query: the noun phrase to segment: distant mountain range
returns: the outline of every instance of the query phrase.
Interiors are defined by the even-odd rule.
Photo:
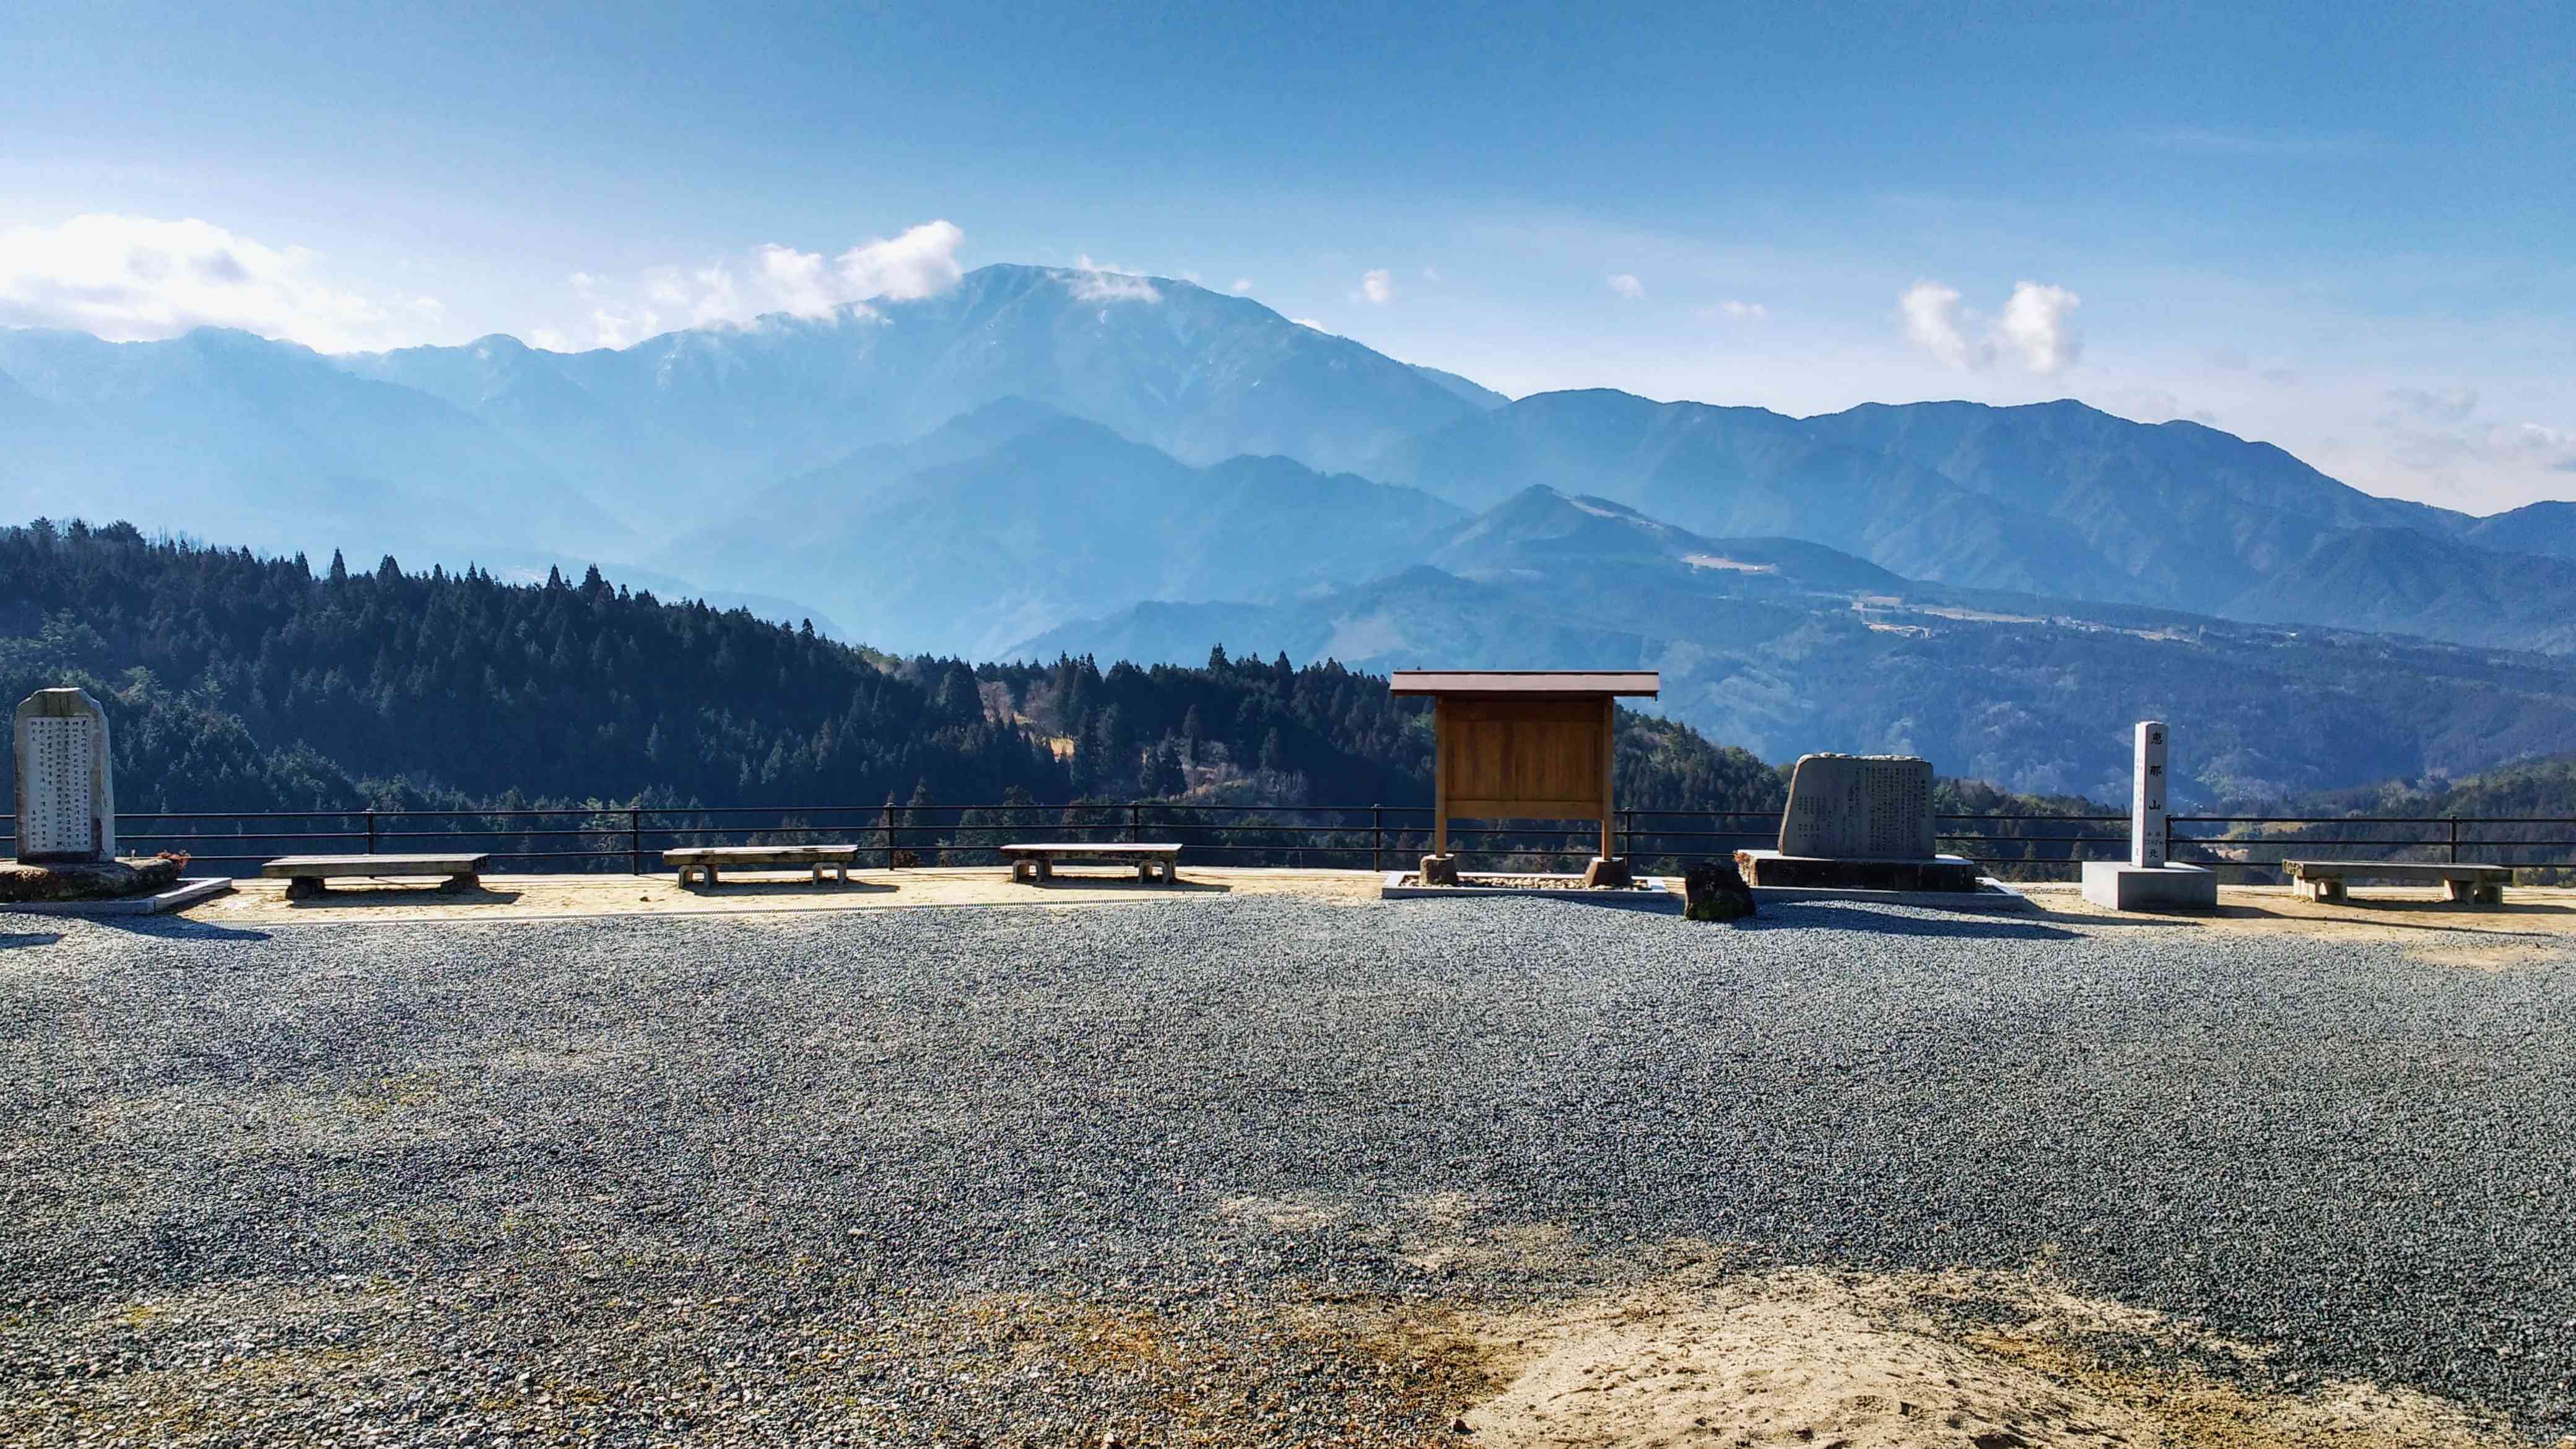
[[[1542,486],[1525,490],[1449,533],[1424,565],[1362,583],[1262,605],[1149,603],[1044,633],[1012,653],[1182,663],[1203,659],[1209,641],[1375,670],[1427,662],[1463,668],[1587,665],[1662,671],[1661,709],[1770,760],[1815,750],[1924,753],[1944,770],[2033,792],[2125,798],[2132,722],[2157,717],[2177,722],[2177,797],[2193,803],[2268,798],[2368,780],[2461,773],[2576,746],[2576,661],[2344,630],[2282,629],[2132,605],[2091,603],[1906,580],[1864,561],[1802,540],[1698,537],[1602,498],[1566,497]]]
[[[2091,737],[2152,707],[2222,712],[2257,679],[2290,695],[2243,719],[2210,788],[2315,788],[2576,746],[2576,714],[2555,726],[2513,684],[2536,655],[2576,654],[2576,503],[2540,503],[2487,519],[2359,493],[2278,449],[2184,421],[2142,426],[2081,405],[1876,404],[1811,418],[1586,390],[1511,398],[1180,280],[996,265],[933,297],[673,332],[624,349],[552,354],[506,338],[336,358],[230,331],[124,345],[58,331],[0,330],[0,514],[115,519],[258,547],[527,570],[594,562],[892,648],[977,654],[1068,648],[1195,661],[1214,643],[1383,665],[1654,662],[1677,681],[1668,709],[1774,756],[1818,746],[1919,747],[2020,788],[2103,789]],[[2350,735],[2348,750],[2257,737],[2256,723]],[[2366,656],[2377,678],[2332,684],[2329,673]]]

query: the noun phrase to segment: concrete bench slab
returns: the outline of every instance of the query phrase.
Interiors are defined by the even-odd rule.
[[[270,860],[261,867],[263,876],[288,878],[287,896],[293,900],[325,894],[328,880],[347,878],[443,878],[437,889],[445,893],[462,893],[480,888],[479,876],[488,866],[489,854],[377,854],[330,856],[290,856]]]
[[[2348,901],[2347,882],[2354,879],[2424,884],[2438,882],[2444,884],[2449,901],[2484,905],[2501,905],[2503,888],[2512,882],[2510,867],[2460,863],[2283,860],[2280,864],[2293,881],[2298,896],[2319,903]]]
[[[1013,881],[1037,884],[1051,879],[1057,862],[1135,864],[1139,881],[1175,884],[1177,858],[1183,847],[1178,843],[1041,842],[1005,844],[998,849],[1011,863]]]
[[[678,886],[691,886],[693,874],[710,887],[720,884],[720,870],[810,867],[814,884],[823,883],[826,868],[834,871],[839,882],[847,884],[848,872],[861,847],[855,844],[801,844],[673,848],[662,852],[665,865],[676,868]]]

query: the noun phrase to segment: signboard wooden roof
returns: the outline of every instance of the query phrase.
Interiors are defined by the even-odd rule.
[[[1658,696],[1660,687],[1659,673],[1652,671],[1463,671],[1399,670],[1389,676],[1393,696],[1534,696],[1565,697]]]

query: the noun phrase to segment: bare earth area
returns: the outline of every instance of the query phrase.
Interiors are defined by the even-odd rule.
[[[944,867],[852,872],[848,882],[813,883],[805,870],[729,873],[719,886],[678,886],[671,875],[489,875],[479,893],[445,896],[417,882],[341,881],[319,899],[288,901],[283,880],[245,879],[234,891],[191,910],[191,918],[213,922],[273,924],[293,921],[532,920],[571,916],[730,914],[1009,904],[1063,907],[1163,900],[1178,896],[1291,894],[1326,900],[1376,900],[1381,877],[1369,872],[1184,867],[1175,885],[1139,883],[1132,870],[1074,865],[1044,884],[1013,883],[1003,867]]]
[[[1799,903],[1736,926],[1552,899],[1376,901],[1374,874],[1185,870],[1182,890],[1114,880],[1014,886],[995,867],[679,890],[663,877],[494,877],[481,898],[369,887],[293,904],[264,882],[170,922],[0,918],[0,1443],[46,1444],[1919,1446],[2560,1444],[2576,1411],[2576,895],[2518,890],[2506,910],[2453,910],[2412,891],[2315,908],[2277,891],[2229,891],[2214,918],[2113,916],[2050,889],[2031,918]]]

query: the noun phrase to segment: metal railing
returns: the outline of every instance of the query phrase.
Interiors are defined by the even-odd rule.
[[[496,869],[643,873],[661,868],[660,851],[681,846],[832,841],[860,844],[880,866],[999,863],[994,848],[1012,839],[1176,840],[1203,863],[1387,869],[1408,863],[1430,847],[1431,806],[1281,806],[1123,800],[1051,806],[1021,804],[672,807],[589,806],[488,810],[392,810],[134,813],[119,816],[120,849],[128,854],[186,850],[196,862],[248,874],[280,854],[477,852],[491,855]],[[2248,875],[2269,875],[2280,860],[2302,854],[2347,858],[2467,861],[2549,871],[2576,871],[2576,818],[2173,816],[2168,821],[2168,858]],[[2011,878],[2072,877],[2084,860],[2126,858],[2127,816],[1947,814],[1936,817],[1940,847]],[[1646,869],[1671,873],[1688,860],[1774,842],[1777,811],[1628,810],[1614,819],[1620,849]],[[1486,868],[1574,869],[1598,849],[1597,826],[1548,821],[1452,823],[1453,847]],[[14,854],[14,838],[0,834],[0,854]]]

